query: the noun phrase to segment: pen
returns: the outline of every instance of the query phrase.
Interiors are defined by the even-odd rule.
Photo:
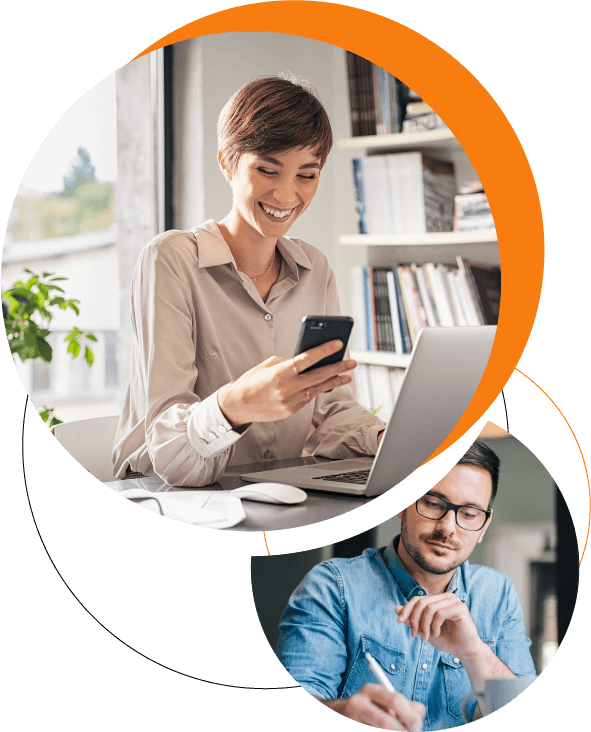
[[[369,652],[365,652],[365,657],[370,669],[372,672],[377,682],[381,684],[384,688],[390,692],[397,694],[398,693],[394,688],[384,672],[373,656]],[[420,732],[422,728],[421,724],[416,723],[411,727],[411,732]]]
[[[369,652],[365,652],[365,658],[376,680],[387,690],[393,693],[396,693],[396,691],[380,666]]]

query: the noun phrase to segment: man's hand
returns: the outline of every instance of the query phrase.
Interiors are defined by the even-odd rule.
[[[327,706],[346,717],[373,727],[389,730],[408,730],[415,732],[422,729],[422,721],[426,713],[426,709],[421,703],[409,701],[401,693],[393,693],[376,684],[367,684],[357,693],[346,699],[320,700]]]
[[[413,637],[420,635],[424,641],[428,641],[437,649],[443,652],[453,653],[462,663],[467,673],[474,691],[479,692],[484,691],[485,679],[510,678],[515,675],[495,654],[489,646],[480,639],[474,622],[465,604],[451,592],[437,595],[422,597],[414,597],[406,606],[396,606],[395,611],[398,616],[398,622],[404,622],[409,626]],[[483,712],[480,701],[479,710]]]
[[[423,641],[427,641],[440,651],[455,654],[463,663],[465,658],[472,656],[485,646],[479,636],[474,622],[466,605],[452,592],[436,595],[419,597],[415,596],[404,606],[396,606],[395,611],[398,616],[398,622],[407,624],[411,630],[412,637],[421,636]]]

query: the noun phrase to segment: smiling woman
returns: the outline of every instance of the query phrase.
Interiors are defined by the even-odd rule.
[[[333,458],[375,454],[383,423],[356,403],[349,372],[357,364],[349,359],[304,373],[309,367],[343,346],[336,340],[291,358],[301,320],[306,315],[336,315],[341,313],[334,278],[325,256],[310,244],[286,236],[290,228],[312,203],[332,141],[330,122],[322,104],[311,90],[281,77],[263,77],[247,83],[237,91],[222,110],[218,123],[218,162],[233,191],[233,208],[220,222],[210,220],[188,231],[169,231],[154,238],[141,253],[132,281],[132,316],[133,336],[131,372],[114,449],[116,477],[155,473],[171,485],[200,486],[215,482],[228,465],[299,457],[303,451]]]

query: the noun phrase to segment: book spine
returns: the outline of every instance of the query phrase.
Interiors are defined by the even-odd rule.
[[[363,351],[367,349],[367,323],[364,286],[364,274],[363,267],[359,266],[352,266],[350,269],[350,297],[351,311],[355,317],[351,340],[351,348],[355,350]]]
[[[469,316],[465,302],[463,298],[456,268],[447,268],[447,276],[455,307],[458,313],[458,325],[469,325]]]
[[[373,351],[377,350],[376,340],[375,323],[374,298],[373,287],[373,276],[371,267],[364,267],[364,274],[365,291],[366,309],[367,337],[367,351]]]
[[[387,272],[383,269],[374,269],[374,280],[379,287],[379,297],[378,299],[380,307],[380,316],[382,320],[382,325],[383,343],[380,349],[390,352],[395,352],[395,347],[394,336],[387,281]]]
[[[386,274],[386,279],[390,309],[395,353],[400,354],[405,353],[400,322],[400,316],[396,291],[395,276],[393,271],[389,270]]]
[[[416,282],[418,287],[426,318],[426,325],[433,327],[438,325],[433,310],[431,298],[428,289],[425,276],[423,270],[417,264],[413,263],[411,267]]]
[[[383,118],[383,109],[381,87],[381,68],[372,63],[372,84],[374,92],[375,127],[375,131],[374,134],[379,135],[385,134],[385,126]]]
[[[362,64],[362,73],[364,93],[363,118],[364,118],[363,131],[363,135],[376,135],[376,119],[374,95],[375,94],[373,82],[373,64],[365,59],[360,57]]]
[[[436,270],[440,273],[441,279],[446,295],[447,300],[449,304],[452,316],[452,324],[456,326],[462,325],[462,315],[459,309],[456,296],[452,289],[448,273],[448,267],[442,264],[436,265]]]
[[[419,334],[426,322],[424,314],[424,310],[410,265],[406,265],[403,271],[403,275],[406,286],[406,293],[408,301],[415,334],[413,340],[413,347]]]
[[[436,302],[440,320],[440,325],[445,326],[451,326],[455,325],[448,295],[438,266],[432,263],[429,263],[425,265],[425,270],[430,280]]]
[[[347,50],[346,56],[348,80],[350,113],[351,119],[352,136],[359,136],[360,134],[358,77],[357,69],[356,55]]]
[[[474,325],[484,325],[484,317],[482,313],[477,292],[472,287],[466,265],[462,257],[457,254],[456,259],[458,266],[458,276],[460,285],[467,303],[467,307],[469,314],[469,324]]]
[[[412,343],[409,325],[404,306],[402,291],[398,275],[397,268],[393,272],[395,283],[400,325],[404,348],[403,352],[408,355],[412,350]]]
[[[366,216],[365,193],[363,181],[363,173],[361,159],[353,159],[352,162],[353,168],[354,184],[356,200],[356,209],[358,228],[360,234],[368,234]]]
[[[418,333],[417,326],[412,307],[411,294],[409,291],[408,284],[405,275],[405,266],[400,265],[396,268],[399,285],[402,297],[403,306],[411,344],[411,351],[415,344]]]

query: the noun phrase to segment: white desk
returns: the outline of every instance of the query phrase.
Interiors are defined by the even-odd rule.
[[[366,503],[372,498],[350,496],[342,494],[308,491],[308,498],[304,503],[291,506],[268,504],[245,500],[243,504],[246,514],[246,519],[234,527],[233,530],[252,531],[263,531],[293,528],[311,524],[338,516]],[[247,465],[229,467],[217,484],[199,488],[181,488],[171,487],[158,477],[152,477],[106,482],[107,486],[118,492],[134,487],[140,487],[154,493],[171,491],[230,490],[246,484],[239,478],[240,474],[313,463],[323,463],[328,461],[320,458],[307,457]]]

